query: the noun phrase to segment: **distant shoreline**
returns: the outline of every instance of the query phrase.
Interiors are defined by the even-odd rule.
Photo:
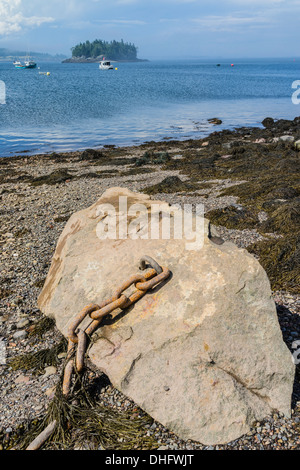
[[[98,63],[102,60],[99,58],[70,58],[62,61],[62,63]],[[143,59],[123,60],[114,60],[106,59],[109,60],[112,62],[127,63],[147,62],[149,62],[149,60],[147,59]]]

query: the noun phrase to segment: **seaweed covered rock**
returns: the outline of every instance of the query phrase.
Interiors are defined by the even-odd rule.
[[[163,164],[169,161],[171,157],[168,153],[169,152],[161,151],[163,152],[146,151],[141,157],[137,158],[135,162],[135,166],[139,167],[145,165],[156,165]]]
[[[273,127],[275,122],[273,118],[268,117],[266,118],[262,121],[263,126],[266,128],[271,128]]]
[[[296,198],[291,202],[285,202],[278,207],[272,214],[270,218],[262,223],[260,227],[260,230],[266,233],[273,233],[290,234],[294,235],[300,233],[300,198]]]
[[[236,204],[220,209],[216,209],[211,211],[206,214],[209,219],[213,224],[225,226],[226,228],[233,229],[238,229],[242,230],[256,227],[258,223],[258,218],[256,214],[252,211]]]
[[[34,186],[40,186],[44,184],[49,185],[53,185],[63,183],[73,178],[73,174],[72,176],[65,167],[60,169],[56,170],[49,174],[38,177],[35,178],[31,180],[31,185]]]
[[[197,186],[189,182],[182,181],[178,176],[168,176],[159,183],[145,188],[144,191],[147,194],[152,195],[150,194],[164,193],[168,194],[169,193],[188,191],[195,190]]]
[[[300,277],[300,237],[299,232],[296,235],[278,239],[265,240],[261,242],[253,244],[248,247],[248,250],[258,256],[262,265],[268,274],[273,290],[285,290],[297,294],[299,293]]]
[[[110,188],[93,206],[72,215],[60,237],[45,284],[38,301],[40,309],[48,316],[55,318],[58,327],[65,336],[75,314],[88,304],[101,302],[109,298],[124,281],[137,272],[140,258],[146,254],[171,270],[172,274],[168,281],[150,291],[132,307],[114,312],[101,326],[95,334],[89,352],[90,360],[109,377],[112,384],[135,402],[150,415],[183,439],[192,439],[208,445],[229,442],[248,432],[254,421],[263,419],[275,409],[289,416],[295,369],[290,353],[283,341],[267,276],[255,257],[231,243],[215,244],[211,235],[212,229],[204,219],[204,242],[201,249],[187,249],[186,239],[160,239],[142,238],[102,239],[97,236],[98,223],[103,223],[102,203],[114,208],[119,226],[124,224],[124,208],[120,210],[119,197],[126,197],[128,207],[146,207],[147,214],[154,210],[161,212],[160,224],[171,214],[175,218],[177,210],[167,204],[122,188]],[[137,222],[131,213],[130,224]],[[82,328],[91,320],[86,318]]]
[[[78,158],[79,161],[87,161],[100,160],[102,157],[103,159],[103,152],[98,150],[92,149],[86,149],[86,150],[82,152]]]

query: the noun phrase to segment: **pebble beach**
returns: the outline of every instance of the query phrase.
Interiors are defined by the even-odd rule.
[[[300,118],[278,124],[267,120],[263,128],[243,128],[231,131],[215,132],[205,139],[184,141],[149,142],[135,147],[121,147],[107,146],[99,150],[0,158],[0,198],[1,210],[0,246],[1,252],[0,321],[0,386],[1,390],[0,447],[8,448],[10,438],[21,424],[42,414],[51,401],[63,367],[65,353],[59,353],[56,366],[47,366],[42,370],[14,370],[9,362],[18,356],[53,347],[61,341],[61,335],[55,326],[38,338],[32,334],[35,325],[43,316],[37,307],[37,300],[47,275],[59,236],[71,214],[94,204],[106,189],[117,186],[140,192],[145,191],[153,197],[175,204],[203,204],[208,218],[230,207],[239,212],[254,211],[255,223],[247,222],[223,225],[212,220],[220,236],[242,248],[257,247],[260,242],[295,237],[288,232],[264,231],[265,224],[273,220],[268,198],[256,211],[247,202],[231,192],[232,188],[249,182],[248,175],[235,170],[237,160],[243,163],[248,155],[269,155],[271,163],[280,154],[285,161],[286,177],[297,170],[289,170],[289,162],[299,161],[299,153],[296,144],[300,138]],[[216,449],[255,450],[300,450],[300,371],[297,367],[290,419],[275,412],[266,421],[254,423],[248,434],[229,444],[216,446],[205,446],[195,442],[181,440],[158,423],[152,421],[144,427],[145,436],[151,436],[156,443],[153,448],[164,450],[212,450]],[[293,354],[293,343],[300,339],[300,297],[291,278],[288,285],[277,283],[272,277],[272,294],[277,307],[278,317],[284,340]],[[116,411],[129,413],[133,418],[145,415],[135,404],[112,386],[106,376],[95,370],[90,370],[89,375],[96,397],[103,405]],[[297,217],[295,224],[299,224],[299,180],[294,179],[290,186],[296,194],[271,200],[278,208],[281,200],[289,203]],[[259,252],[253,248],[253,254],[259,258]],[[194,172],[196,160],[198,174]]]

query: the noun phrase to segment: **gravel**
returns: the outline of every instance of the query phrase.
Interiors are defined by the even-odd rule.
[[[166,177],[179,175],[179,171],[163,171],[158,165],[148,168],[154,172],[123,176],[118,174],[121,166],[89,164],[85,161],[78,161],[77,154],[70,154],[61,160],[38,157],[8,159],[3,169],[16,173],[0,186],[1,216],[0,239],[1,261],[0,314],[0,370],[1,404],[0,429],[8,435],[20,424],[43,413],[49,404],[62,371],[65,354],[59,354],[57,367],[48,367],[39,374],[32,370],[13,371],[8,365],[9,360],[22,354],[54,346],[60,341],[61,335],[55,328],[49,331],[40,339],[33,339],[28,333],[32,324],[43,316],[37,308],[37,299],[48,271],[58,238],[69,216],[74,212],[87,207],[94,203],[107,188],[121,186],[137,191],[160,182]],[[145,426],[145,434],[154,437],[162,450],[169,449],[193,450],[234,449],[300,449],[300,392],[297,384],[293,396],[293,411],[290,419],[276,413],[264,422],[254,423],[251,431],[241,438],[223,446],[204,446],[198,443],[182,440],[156,422]],[[172,204],[204,204],[206,212],[238,202],[233,196],[217,197],[221,190],[233,184],[230,180],[216,180],[212,191],[200,190],[193,194],[157,194],[154,198],[168,201]],[[273,296],[278,308],[278,316],[285,341],[290,348],[300,337],[300,297],[286,292],[274,292]],[[98,399],[105,405],[115,410],[131,412],[133,418],[143,415],[142,411],[130,400],[113,387],[105,376],[96,371],[90,371],[90,379],[98,393]],[[219,235],[243,248],[263,238],[256,230],[231,230],[218,226]],[[77,177],[59,184],[34,186],[20,177],[25,174],[33,179],[67,167],[69,173]],[[138,154],[138,148],[128,149],[128,159]],[[99,177],[92,178],[86,175],[91,172],[101,172]],[[122,166],[122,171],[130,170],[133,166],[129,163]],[[173,152],[176,159],[180,160],[180,151],[175,148]],[[111,172],[102,178],[101,173]]]

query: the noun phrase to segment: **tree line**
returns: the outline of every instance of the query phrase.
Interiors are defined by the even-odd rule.
[[[100,57],[104,57],[108,59],[115,60],[135,60],[137,57],[137,48],[134,44],[126,43],[122,40],[119,42],[114,40],[109,42],[97,39],[95,41],[91,42],[87,40],[86,42],[78,44],[72,48],[72,57],[96,58]]]

